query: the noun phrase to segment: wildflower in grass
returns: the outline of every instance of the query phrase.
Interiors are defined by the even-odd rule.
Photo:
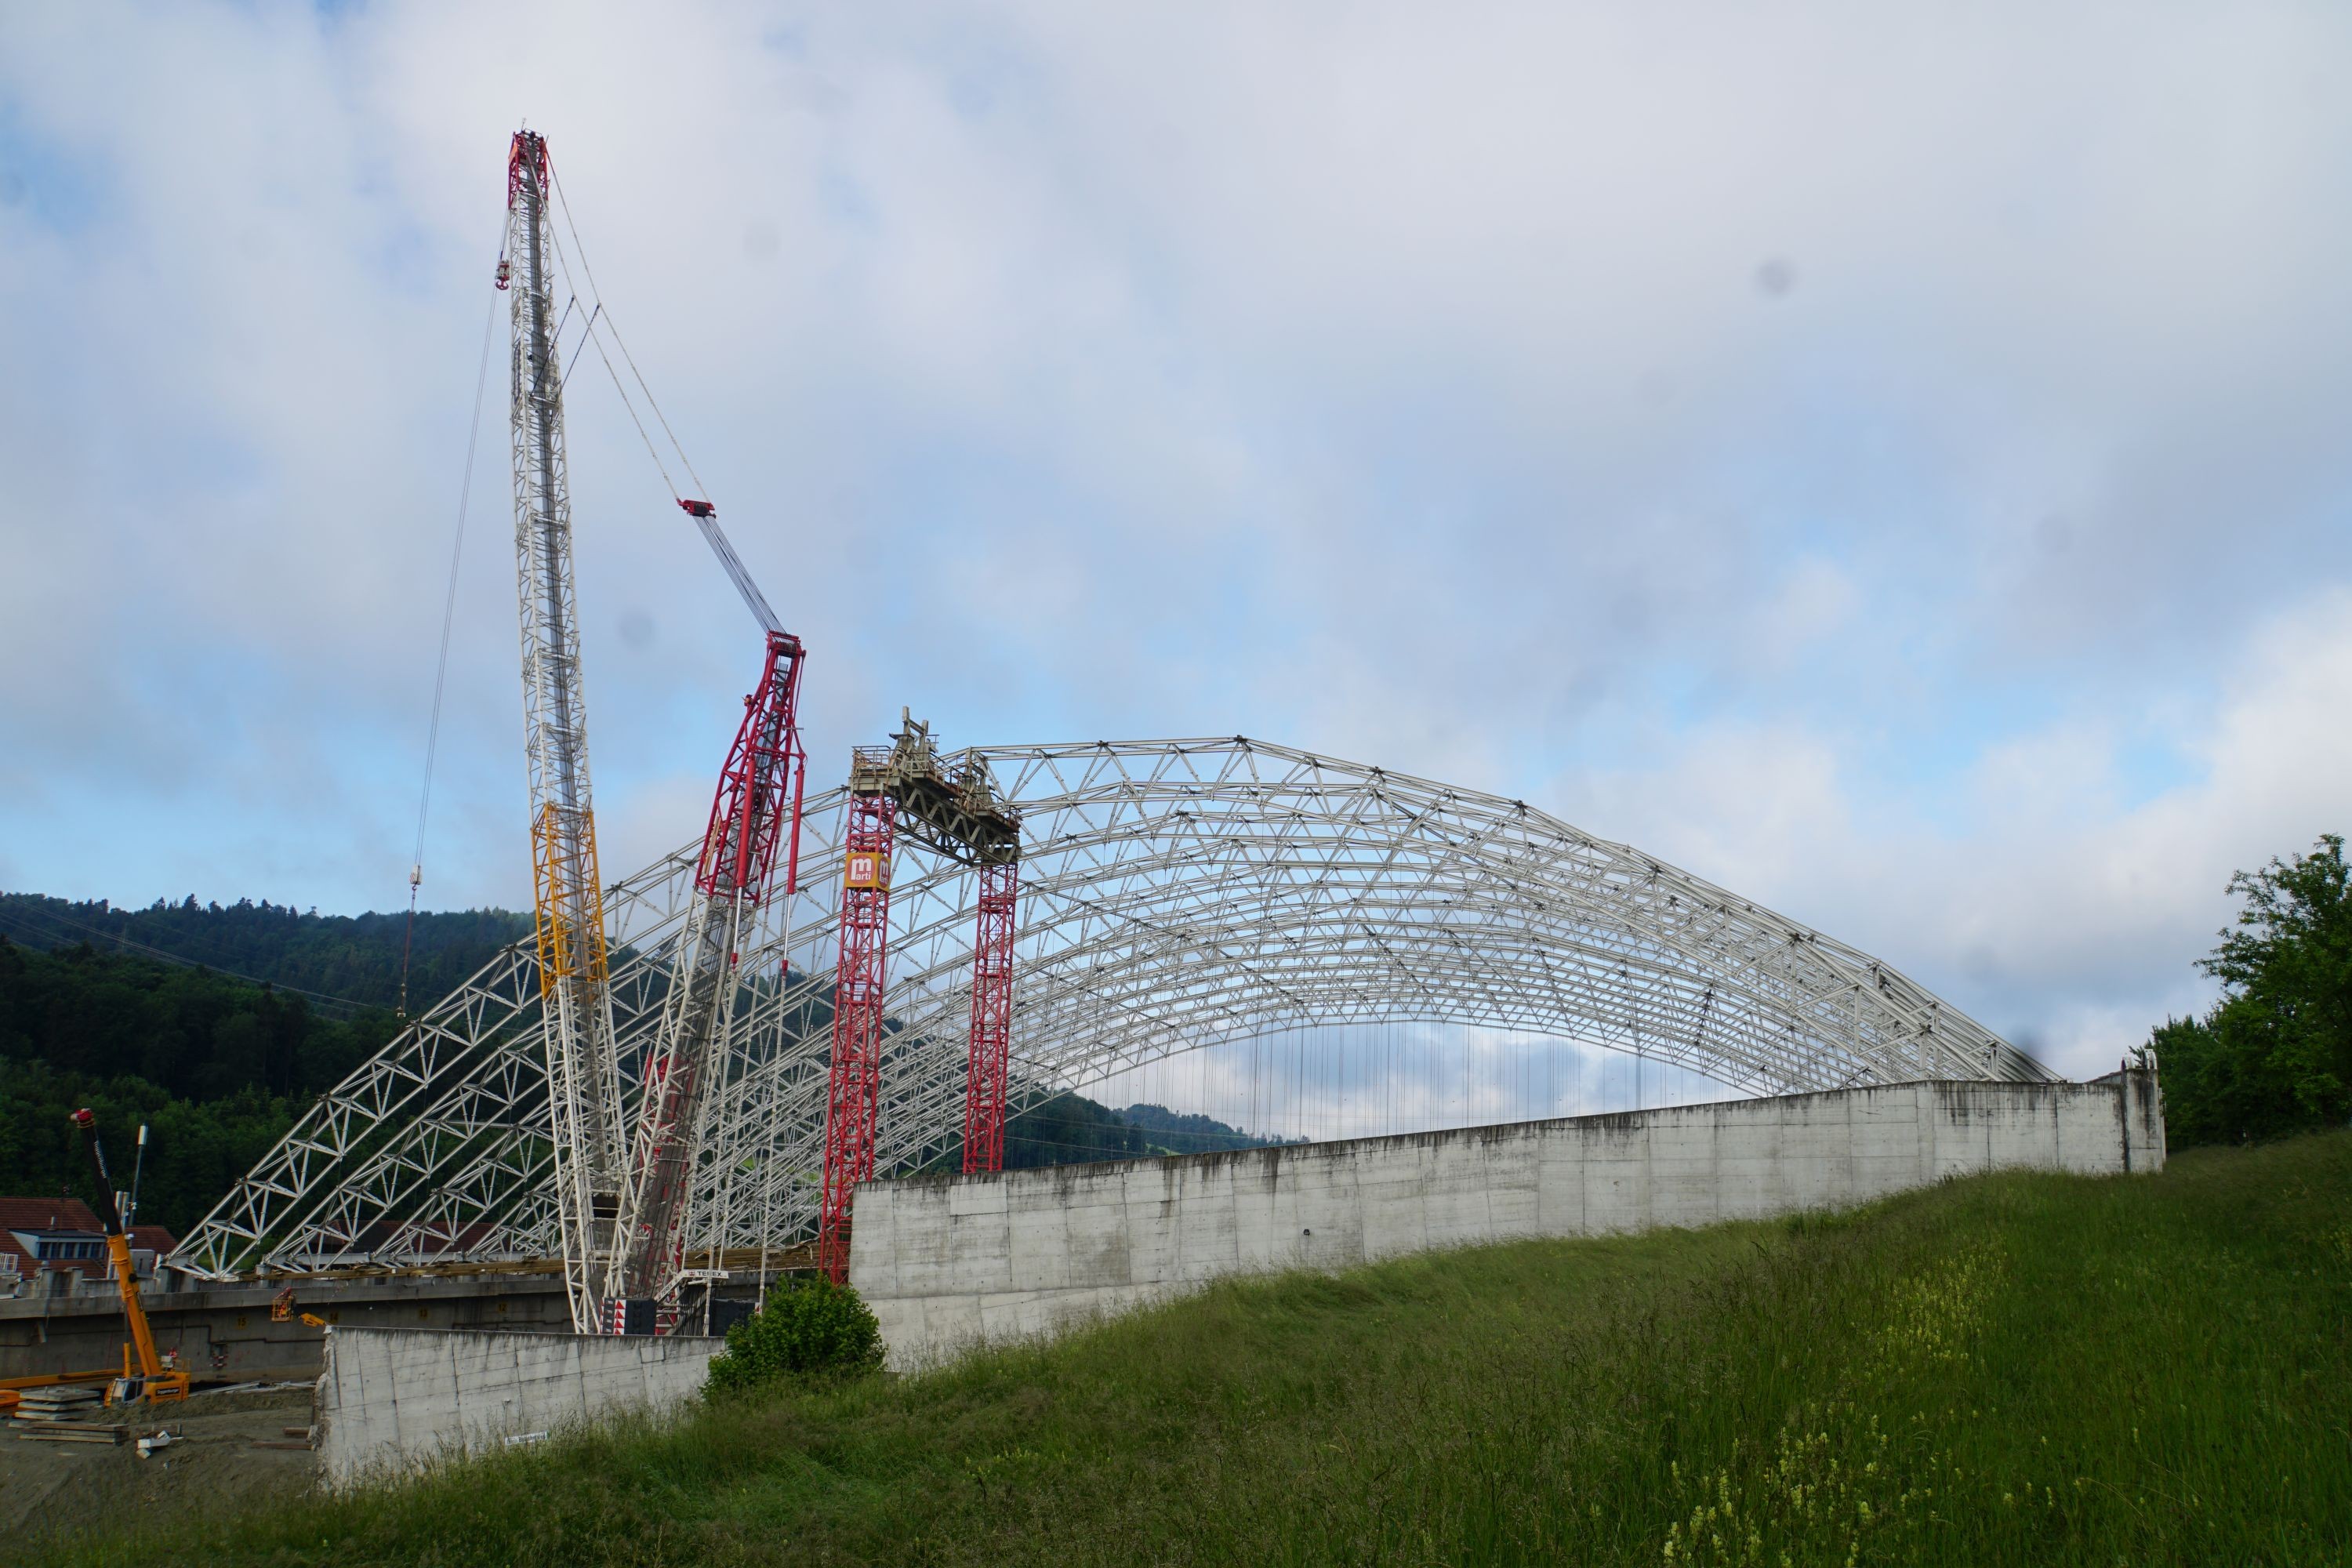
[[[1876,1332],[1869,1363],[1870,1370],[1883,1376],[1901,1376],[1969,1362],[1984,1321],[1987,1306],[2006,1269],[2006,1259],[1996,1247],[1981,1243],[1965,1248],[1922,1273],[1898,1281],[1889,1294],[1890,1320]]]

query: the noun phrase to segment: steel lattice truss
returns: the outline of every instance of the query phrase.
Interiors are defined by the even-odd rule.
[[[1174,1053],[1307,1025],[1456,1021],[1643,1052],[1748,1092],[1777,1093],[1929,1078],[2042,1079],[2048,1070],[1884,963],[1629,847],[1596,838],[1522,803],[1241,738],[979,748],[1024,820],[1011,1066],[1015,1081],[1073,1088]],[[177,1261],[205,1275],[537,1258],[558,1253],[535,951],[527,941],[506,951],[315,1106],[192,1235]],[[698,1166],[689,1248],[787,1247],[814,1234],[819,1195],[845,792],[808,802],[799,894],[770,900],[742,941],[735,1020]],[[954,1151],[962,1132],[976,889],[972,871],[907,844],[893,879],[889,1012],[877,1170],[903,1170]],[[615,885],[606,895],[618,1075],[632,1110],[692,895],[697,844]]]

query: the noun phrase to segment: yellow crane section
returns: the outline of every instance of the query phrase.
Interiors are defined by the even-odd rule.
[[[157,1352],[150,1325],[141,1301],[136,1271],[99,1142],[94,1110],[83,1108],[71,1117],[88,1153],[97,1187],[97,1208],[105,1227],[110,1262],[118,1282],[132,1341],[124,1347],[123,1372],[110,1384],[106,1402],[112,1405],[144,1399],[159,1402],[184,1399],[190,1392],[191,1373],[175,1366],[167,1368]],[[135,1351],[138,1370],[131,1366]]]

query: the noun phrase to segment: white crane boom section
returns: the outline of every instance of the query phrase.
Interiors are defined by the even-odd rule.
[[[560,370],[552,300],[553,237],[548,209],[550,174],[544,140],[525,129],[514,137],[509,153],[508,237],[498,283],[511,289],[513,474],[528,777],[531,813],[537,939],[552,1165],[574,1327],[590,1331],[604,1315],[622,1149],[618,1071],[607,985],[607,958],[592,804]]]

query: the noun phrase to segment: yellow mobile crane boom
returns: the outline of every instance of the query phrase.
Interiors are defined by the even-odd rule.
[[[192,1374],[176,1367],[167,1369],[159,1356],[140,1297],[136,1270],[98,1140],[95,1112],[85,1107],[70,1116],[87,1152],[97,1187],[97,1208],[105,1229],[110,1261],[119,1285],[133,1342],[124,1347],[123,1373],[110,1384],[106,1399],[110,1405],[131,1403],[142,1398],[161,1402],[187,1398]],[[139,1371],[131,1369],[135,1350]]]

